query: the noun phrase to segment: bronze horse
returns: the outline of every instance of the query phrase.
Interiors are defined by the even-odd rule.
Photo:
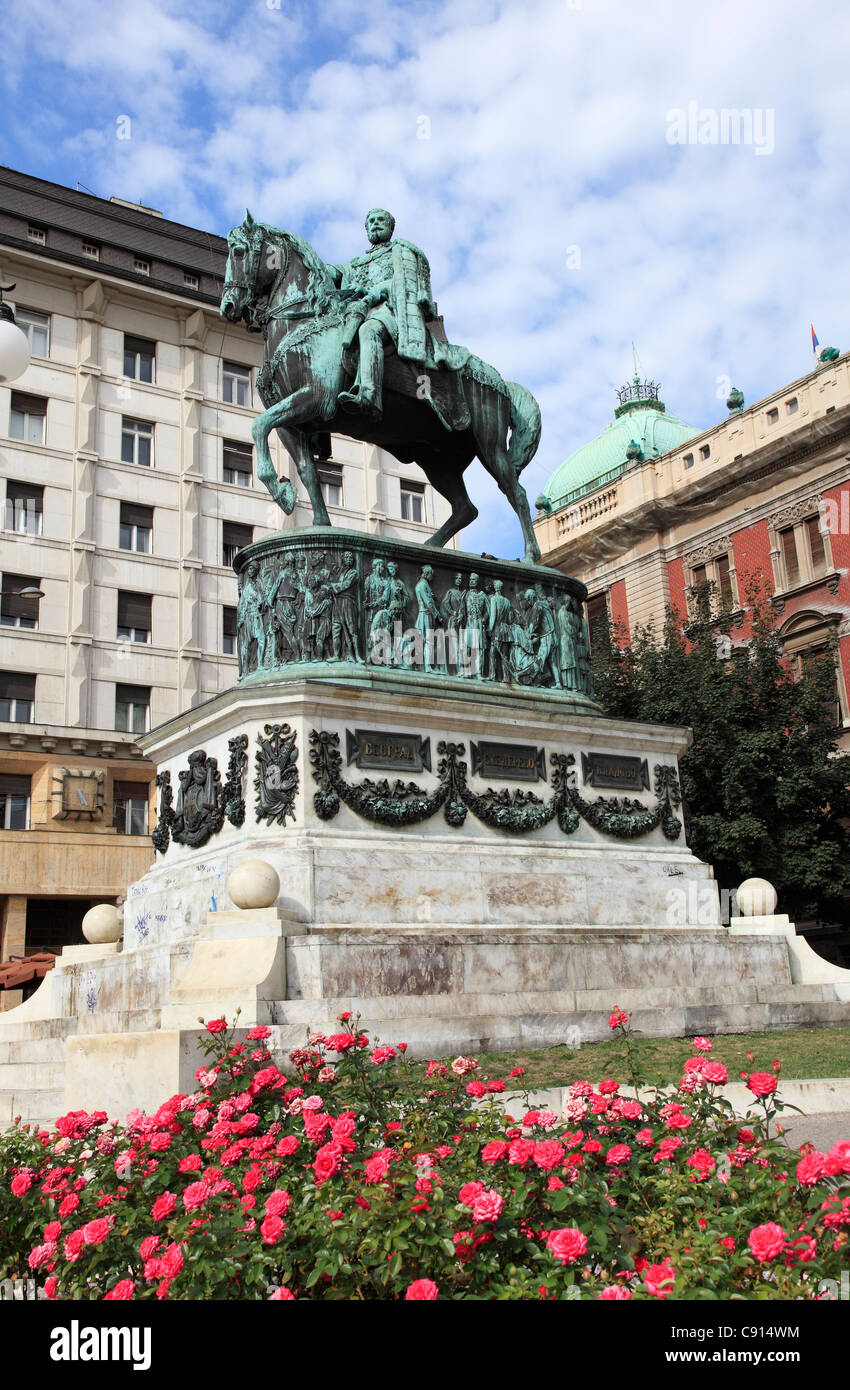
[[[304,238],[258,222],[247,213],[244,223],[228,234],[229,254],[219,312],[232,323],[244,319],[249,329],[264,333],[265,352],[256,387],[266,409],[254,420],[252,431],[257,450],[258,476],[287,515],[294,509],[295,497],[291,482],[276,475],[268,446],[268,436],[274,428],[294,460],[312,505],[314,526],[331,525],[319,483],[312,441],[334,432],[357,438],[387,450],[402,462],[418,464],[433,487],[450,503],[451,516],[425,543],[439,548],[478,515],[463,482],[463,473],[476,455],[495,480],[518,517],[524,537],[526,562],[538,562],[540,554],[533,529],[527,495],[518,478],[537,450],[540,434],[540,410],[533,396],[520,384],[504,381],[494,369],[474,356],[457,374],[441,368],[437,386],[444,390],[449,375],[456,377],[450,388],[461,392],[470,424],[464,429],[448,430],[428,401],[431,377],[416,376],[416,368],[391,353],[387,358],[381,419],[339,411],[338,397],[352,382],[356,365],[344,344],[352,292],[339,290],[327,266]]]

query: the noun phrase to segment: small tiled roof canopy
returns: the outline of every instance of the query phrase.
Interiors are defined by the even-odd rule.
[[[42,952],[17,960],[0,963],[0,989],[18,989],[34,980],[42,980],[55,964],[56,956],[49,952]]]

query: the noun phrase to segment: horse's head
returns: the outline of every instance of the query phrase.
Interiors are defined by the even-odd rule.
[[[250,211],[246,211],[246,216],[242,225],[232,229],[227,238],[229,250],[225,278],[220,305],[220,315],[234,323],[244,318],[249,327],[255,327],[255,310],[257,301],[265,297],[275,279],[280,275],[285,248],[268,238],[266,227],[253,219]]]

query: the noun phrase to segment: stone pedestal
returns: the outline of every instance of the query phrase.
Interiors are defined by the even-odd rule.
[[[127,890],[123,942],[73,948],[27,1002],[0,1018],[0,1124],[17,1114],[45,1121],[70,1108],[105,1108],[118,1115],[194,1086],[199,1018],[239,1017],[239,1028],[266,1023],[279,1061],[315,1027],[330,1027],[344,1009],[358,1010],[372,1032],[409,1043],[411,1057],[582,1042],[608,1036],[607,1015],[619,1003],[647,1033],[674,1035],[844,1021],[848,1008],[842,980],[800,978],[790,928],[775,918],[741,936],[722,927],[713,873],[686,846],[678,796],[678,758],[688,744],[689,731],[604,719],[588,704],[545,689],[513,690],[458,680],[433,686],[409,672],[349,671],[347,679],[291,672],[285,680],[250,679],[144,737],[145,752],[157,761],[159,810],[151,868]],[[227,895],[229,873],[248,859],[270,864],[281,885],[275,904],[240,911]]]

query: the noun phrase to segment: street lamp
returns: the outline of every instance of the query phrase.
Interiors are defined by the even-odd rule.
[[[0,597],[9,596],[13,596],[36,599],[40,599],[45,596],[43,591],[39,588],[35,586],[27,586],[20,589],[13,590],[5,589],[7,590],[0,589]]]
[[[27,337],[17,325],[12,307],[3,301],[3,291],[15,289],[15,283],[6,285],[0,284],[0,385],[19,379],[30,362],[30,349]]]

